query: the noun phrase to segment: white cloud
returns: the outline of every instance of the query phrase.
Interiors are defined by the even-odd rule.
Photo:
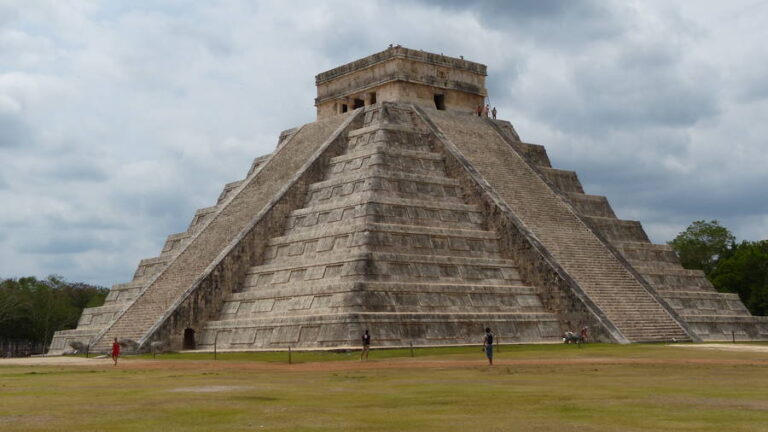
[[[765,118],[768,113],[765,41],[768,7],[750,2],[580,2],[556,0],[507,2],[253,2],[235,0],[210,3],[168,2],[0,1],[0,203],[0,276],[61,274],[71,280],[108,284],[129,280],[139,259],[157,254],[167,234],[184,230],[196,208],[213,205],[223,185],[245,174],[253,158],[272,150],[281,130],[314,120],[314,74],[385,48],[390,42],[488,63],[491,100],[527,140],[545,144],[557,167],[577,170],[590,193],[606,193],[621,217],[641,219],[656,242],[667,240],[692,220],[718,217],[742,239],[768,237],[768,205],[760,196],[766,185]]]

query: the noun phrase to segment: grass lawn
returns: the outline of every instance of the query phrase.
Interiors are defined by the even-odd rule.
[[[294,366],[285,365],[286,353],[225,353],[214,363],[210,354],[166,354],[153,361],[142,357],[124,359],[117,368],[100,362],[82,366],[13,366],[0,364],[0,431],[240,431],[251,430],[322,431],[358,430],[363,431],[570,431],[768,431],[768,354],[687,349],[657,345],[591,345],[580,348],[564,345],[503,346],[492,368],[484,365],[480,348],[419,349],[412,359],[408,349],[373,351],[369,362],[361,367],[356,353],[293,353]]]

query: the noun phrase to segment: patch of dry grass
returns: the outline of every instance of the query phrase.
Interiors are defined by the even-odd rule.
[[[237,368],[245,361],[255,361],[254,357],[220,362],[226,369],[202,362],[199,369],[168,355],[168,361],[152,369],[135,368],[142,360],[125,360],[124,367],[22,366],[0,366],[0,428],[4,431],[94,430],[127,431],[221,431],[260,430],[297,431],[354,430],[377,431],[515,430],[560,431],[647,431],[670,430],[711,431],[768,431],[768,359],[765,354],[686,350],[654,345],[556,346],[504,347],[496,357],[502,364],[490,368],[483,365],[479,349],[422,351],[415,361],[444,362],[444,366],[412,367],[411,359],[372,360],[390,367],[356,369],[355,356],[336,358],[348,365],[345,369],[321,367],[315,370]],[[213,389],[217,391],[190,391],[196,389]],[[467,360],[478,361],[466,367]]]

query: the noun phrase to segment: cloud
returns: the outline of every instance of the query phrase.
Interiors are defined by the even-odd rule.
[[[95,249],[107,250],[114,247],[113,243],[107,240],[91,236],[83,236],[82,233],[67,233],[65,234],[56,234],[49,238],[42,238],[21,242],[15,248],[20,254],[76,254],[91,251]]]
[[[167,234],[185,230],[196,209],[213,205],[224,184],[244,177],[253,158],[272,151],[280,131],[314,120],[314,74],[384,49],[390,42],[487,63],[490,100],[528,141],[545,144],[556,167],[576,170],[590,193],[607,194],[620,216],[641,219],[655,241],[665,241],[696,219],[720,218],[742,238],[765,237],[768,211],[761,196],[768,156],[764,148],[768,110],[764,52],[766,6],[705,1],[692,5],[663,2],[574,1],[508,1],[329,2],[228,1],[215,4],[147,1],[99,3],[86,1],[0,2],[0,203],[0,274],[11,276],[61,274],[68,279],[108,285],[130,279],[139,259],[158,255]]]
[[[569,47],[613,36],[622,31],[622,27],[614,11],[615,2],[603,1],[535,0],[510,1],[496,0],[473,2],[454,0],[445,1],[439,0],[420,0],[423,4],[451,10],[468,11],[477,17],[482,23],[495,30],[513,33],[525,37],[521,40],[532,39],[549,47]]]
[[[19,114],[20,109],[17,102],[6,96],[0,95],[0,149],[5,148],[13,148],[31,144],[32,132],[29,126]]]

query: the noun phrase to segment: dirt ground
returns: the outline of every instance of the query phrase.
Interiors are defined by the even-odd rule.
[[[739,352],[768,353],[768,346],[762,345],[729,344],[723,343],[713,343],[711,344],[693,344],[667,345],[679,348],[699,349],[710,350],[728,351]]]
[[[294,364],[267,362],[195,360],[174,360],[170,359],[158,360],[132,359],[120,361],[116,367],[123,369],[138,370],[172,369],[185,370],[249,370],[302,371],[337,371],[402,368],[458,368],[483,366],[487,364],[484,359],[470,360],[447,359],[443,360],[403,358],[372,360],[364,362],[346,361],[311,362]],[[612,364],[661,365],[665,364],[676,365],[684,364],[733,365],[768,365],[768,359],[755,359],[661,358],[636,358],[590,357],[589,358],[537,359],[497,359],[494,363],[499,366],[532,365],[601,365]],[[7,359],[0,359],[0,367],[4,365],[29,366],[57,366],[114,367],[110,358],[58,357],[38,357]],[[768,353],[768,346],[713,344],[698,344],[696,345],[670,345],[670,347],[692,349],[734,351],[758,353]]]

